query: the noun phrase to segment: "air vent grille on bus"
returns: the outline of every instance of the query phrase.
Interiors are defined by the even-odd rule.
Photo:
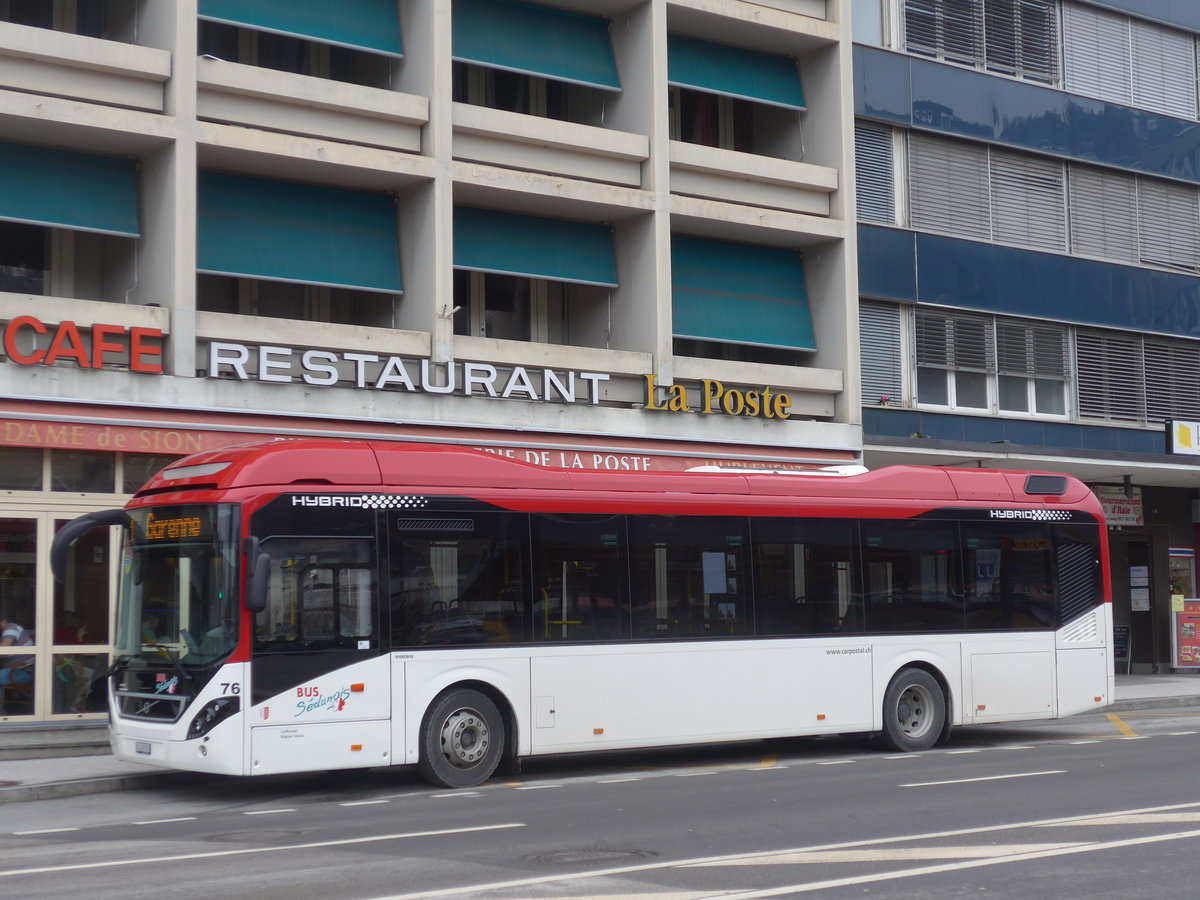
[[[397,530],[404,531],[428,531],[473,532],[475,523],[473,519],[445,519],[423,518],[404,518],[396,520]]]
[[[1059,583],[1060,623],[1069,622],[1098,604],[1100,599],[1096,581],[1096,572],[1093,547],[1088,544],[1064,543],[1057,547]]]
[[[1062,631],[1060,640],[1064,643],[1076,643],[1093,642],[1099,638],[1099,628],[1096,613],[1094,609],[1090,614],[1073,622]]]

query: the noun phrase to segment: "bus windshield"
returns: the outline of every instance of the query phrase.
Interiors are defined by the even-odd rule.
[[[118,609],[117,659],[168,662],[187,667],[206,667],[230,654],[238,642],[237,565],[237,509],[233,506],[213,504],[131,510],[123,554]]]

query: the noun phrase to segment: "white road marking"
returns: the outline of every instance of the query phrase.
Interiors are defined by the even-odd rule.
[[[458,791],[451,793],[443,793],[430,795],[432,799],[450,799],[464,797],[472,797],[480,795],[478,791]]]
[[[946,755],[955,755],[972,754],[980,752],[978,749],[963,749],[959,750],[953,750],[945,751]]]
[[[80,831],[79,827],[65,827],[41,829],[22,831],[18,831],[12,832],[12,834],[22,836],[48,834]]]
[[[639,777],[629,777],[627,778],[602,779],[597,782],[601,784],[610,784],[629,783],[642,781],[643,779]]]
[[[1090,842],[1061,842],[1051,843],[1004,845],[968,845],[901,848],[881,848],[823,851],[803,851],[795,853],[782,853],[766,859],[752,859],[733,862],[710,862],[687,867],[694,868],[737,866],[755,866],[767,864],[861,863],[865,862],[952,859],[972,859],[993,858],[1070,847],[1082,846]]]
[[[564,787],[562,784],[543,784],[539,785],[526,785],[517,787],[516,790],[523,791],[548,789]]]
[[[1069,742],[1072,745],[1082,745],[1102,743],[1102,741],[1094,739],[1087,740],[1078,740]]]
[[[1077,822],[1067,823],[1072,827],[1141,824],[1178,824],[1200,822],[1200,812],[1178,812],[1174,813],[1136,814],[1099,817]]]
[[[1200,830],[1100,843],[1090,843],[1062,848],[1037,851],[990,859],[978,859],[932,866],[896,870],[865,875],[788,885],[762,890],[739,892],[730,892],[719,895],[724,900],[755,900],[761,898],[811,892],[830,888],[874,883],[968,869],[978,868],[1014,862],[1021,862],[1167,841],[1200,837]]]
[[[282,814],[295,812],[296,808],[279,808],[275,809],[245,811],[241,814],[249,816]]]
[[[888,755],[883,757],[884,759],[891,760],[916,759],[921,758],[916,754],[907,753],[903,754]]]
[[[691,772],[671,773],[676,777],[693,777],[719,774],[714,771],[700,771],[698,772]]]
[[[199,817],[193,816],[185,816],[183,817],[177,817],[152,820],[145,820],[132,822],[131,824],[140,826],[145,825],[153,825],[189,821],[195,821]]]
[[[424,900],[428,898],[461,896],[471,893],[484,895],[493,894],[507,889],[576,881],[590,878],[629,875],[647,871],[694,866],[723,860],[732,864],[744,859],[764,859],[781,852],[786,853],[819,851],[876,846],[904,841],[930,840],[973,834],[994,833],[1031,827],[1067,824],[1094,817],[1085,815],[1022,822],[885,838],[820,845],[781,851],[746,853],[678,861],[649,863],[560,875],[537,876],[500,882],[485,883],[373,898],[373,900]],[[909,870],[886,874],[873,879],[877,881],[914,873],[926,873],[1033,858],[1038,858],[1038,854],[1024,854],[995,860],[973,861],[957,865]],[[1198,808],[1200,803],[1189,803],[1129,810],[1107,814],[1112,815],[1151,813]],[[1078,847],[1047,851],[1043,855],[1057,855],[1122,845],[1120,841],[1109,844],[1085,844]],[[711,892],[703,896],[720,897],[726,900],[772,895],[768,893],[729,893]],[[808,885],[776,889],[775,894],[812,890]],[[1198,831],[1169,836],[1165,838],[1200,836]],[[1157,838],[1141,839],[1144,844]]]
[[[838,760],[822,761],[815,763],[818,765],[825,766],[849,764],[853,763],[857,760],[848,759],[843,760]]]
[[[1192,730],[1194,731],[1182,731],[1166,733],[1170,736],[1183,736],[1194,735],[1199,732]]]
[[[22,869],[0,870],[0,878],[7,878],[15,876],[122,867],[166,862],[227,857],[267,853],[275,853],[338,846],[348,846],[423,837],[437,837],[526,827],[525,823],[505,823],[454,829],[444,829],[322,841],[278,846],[245,848],[174,855],[113,860]]]
[[[1040,772],[1018,773],[950,780],[903,784],[897,786],[906,788],[935,786],[981,782],[1060,774],[1066,774],[1066,770],[1049,770]]]
[[[383,799],[375,799],[373,800],[366,800],[341,802],[337,805],[344,807],[352,807],[385,804],[390,801]]]

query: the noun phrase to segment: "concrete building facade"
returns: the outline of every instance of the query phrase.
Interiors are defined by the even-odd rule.
[[[319,435],[465,443],[548,466],[658,470],[720,462],[788,468],[859,462],[861,446],[852,162],[853,111],[849,7],[840,0],[564,0],[539,5],[505,0],[348,0],[342,3],[212,0],[11,1],[0,5],[0,477],[0,605],[34,636],[31,647],[1,649],[28,677],[4,688],[2,721],[56,721],[89,716],[86,685],[108,664],[117,573],[115,536],[82,541],[65,584],[48,574],[48,544],[59,523],[81,512],[120,505],[150,473],[181,454],[256,438]]]

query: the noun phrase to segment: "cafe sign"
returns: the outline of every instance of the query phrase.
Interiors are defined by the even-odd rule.
[[[23,314],[0,326],[1,341],[5,357],[13,363],[24,366],[52,366],[62,361],[73,362],[82,369],[120,368],[143,374],[162,374],[162,342],[164,335],[160,329],[144,327],[130,327],[100,323],[82,326],[73,321],[48,324],[33,316]]]

